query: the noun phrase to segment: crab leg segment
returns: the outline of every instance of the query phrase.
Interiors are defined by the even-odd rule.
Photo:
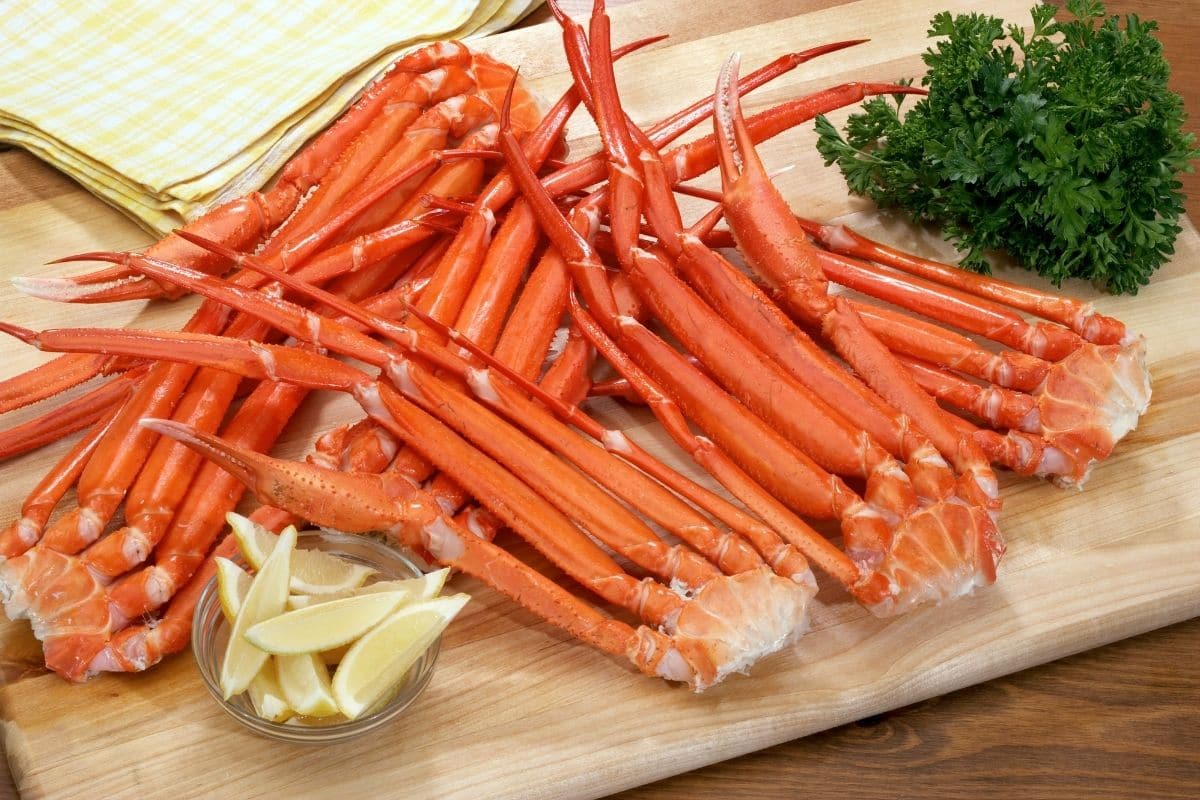
[[[0,562],[23,553],[39,541],[50,516],[68,490],[75,484],[99,444],[116,412],[110,412],[108,419],[94,426],[41,480],[26,499],[21,508],[21,516],[0,534]]]
[[[975,273],[911,255],[865,237],[844,225],[824,225],[809,220],[799,219],[804,228],[824,246],[835,252],[882,264],[977,296],[1021,310],[1066,326],[1088,341],[1098,344],[1119,344],[1128,336],[1124,323],[1095,311],[1091,304]]]
[[[728,572],[747,571],[762,562],[739,540],[720,533],[671,494],[622,462],[583,442],[564,425],[554,420],[546,410],[516,389],[531,392],[561,418],[579,426],[611,450],[677,486],[689,487],[688,495],[695,497],[702,491],[656,461],[618,432],[605,430],[569,404],[556,399],[549,392],[521,379],[467,338],[414,308],[417,317],[488,364],[492,369],[477,369],[440,352],[440,347],[423,344],[418,332],[391,324],[350,304],[249,259],[247,264],[258,264],[266,274],[327,304],[390,339],[414,355],[432,359],[464,380],[482,402],[497,409],[512,421],[522,425],[547,446],[699,550]],[[807,573],[807,566],[773,549],[772,554],[789,576]],[[425,380],[426,389],[445,394],[445,389],[430,383],[431,377],[415,365],[401,364],[409,380]],[[337,324],[327,320],[323,326],[292,326],[294,331],[317,330],[332,338]],[[433,403],[433,408],[462,406],[453,394]],[[373,362],[396,370],[398,364],[380,351]],[[451,413],[450,419],[466,420],[471,413],[470,407]],[[485,422],[480,431],[497,430],[499,425]],[[552,476],[549,484],[564,487],[568,483]],[[509,380],[515,380],[518,386],[510,387]]]
[[[907,414],[959,471],[974,474],[977,500],[995,508],[999,502],[994,479],[984,457],[970,441],[961,439],[943,413],[869,332],[846,302],[828,294],[827,282],[814,260],[814,251],[798,222],[767,176],[741,114],[736,91],[737,56],[724,66],[719,83],[716,128],[719,144],[726,217],[744,255],[778,287],[790,309],[821,329],[842,355],[876,392]]]
[[[18,375],[0,382],[0,413],[7,413],[53,396],[105,373],[105,368],[113,360],[103,355],[85,354],[71,354],[61,356]]]
[[[127,399],[138,382],[146,372],[147,367],[141,366],[126,372],[104,383],[95,389],[70,401],[47,413],[0,433],[0,460],[38,448],[112,416],[118,406]]]

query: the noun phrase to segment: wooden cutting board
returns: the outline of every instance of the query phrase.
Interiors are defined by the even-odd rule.
[[[1009,545],[997,585],[947,607],[923,609],[893,620],[876,620],[828,585],[818,597],[811,630],[798,644],[700,696],[646,678],[550,629],[468,579],[454,582],[476,598],[450,630],[430,689],[398,723],[366,739],[312,750],[258,739],[227,718],[205,692],[189,655],[177,656],[143,676],[104,676],[76,687],[38,669],[38,647],[24,624],[0,622],[0,657],[7,683],[0,691],[5,749],[22,796],[84,797],[328,795],[526,798],[603,795],[866,716],[1198,615],[1200,594],[1194,566],[1200,559],[1200,411],[1200,364],[1193,311],[1200,292],[1200,236],[1187,223],[1174,259],[1138,297],[1110,298],[1077,283],[1066,288],[1147,334],[1155,400],[1140,426],[1096,472],[1082,494],[1005,476],[1003,528]],[[887,0],[740,3],[696,2],[681,16],[678,4],[651,0],[613,12],[618,41],[666,31],[673,38],[618,65],[622,94],[633,119],[646,122],[711,91],[719,65],[731,50],[742,50],[748,69],[783,51],[868,35],[872,43],[815,61],[747,99],[750,111],[831,84],[920,74],[926,22],[941,9],[966,10],[972,3],[920,0],[899,6]],[[138,247],[148,240],[134,226],[68,182],[35,169],[35,182],[21,182],[24,154],[6,153],[0,165],[12,171],[0,207],[0,269],[4,276],[68,271],[39,266],[52,257],[89,249]],[[778,180],[793,206],[818,219],[842,218],[903,247],[944,254],[944,245],[900,222],[883,220],[848,194],[838,173],[821,167],[809,129],[786,134],[762,149],[770,168],[797,165]],[[0,317],[36,328],[70,324],[174,326],[191,305],[63,307],[24,298],[0,286]],[[555,30],[543,26],[494,37],[487,49],[516,65],[550,98],[567,84]],[[4,464],[0,499],[4,521],[63,448],[58,446]],[[291,457],[303,453],[313,431],[356,416],[343,398],[321,398],[290,428],[278,452]],[[599,412],[662,452],[658,430],[638,413],[608,405]],[[0,364],[6,377],[43,360],[40,354],[0,341]],[[1012,20],[1025,19],[1027,0],[991,0],[985,10]],[[594,127],[580,122],[571,128],[576,153],[595,146]],[[1004,276],[1035,284],[1023,271]]]

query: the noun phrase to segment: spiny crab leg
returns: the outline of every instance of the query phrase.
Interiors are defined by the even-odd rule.
[[[474,576],[552,624],[607,653],[628,657],[644,674],[684,682],[701,691],[734,670],[743,670],[761,655],[783,646],[797,634],[797,618],[788,611],[796,605],[797,591],[760,569],[702,588],[678,616],[672,633],[667,634],[642,625],[635,629],[603,615],[495,545],[477,537],[441,511],[432,498],[407,482],[387,481],[375,475],[349,475],[238,452],[213,437],[195,436],[187,430],[150,421],[165,435],[176,436],[220,462],[251,485],[263,486],[267,492],[290,485],[318,488],[325,502],[294,511],[340,529],[356,531],[355,518],[378,516],[403,544],[431,552],[440,562]],[[737,608],[752,605],[775,612],[750,616]],[[288,499],[300,499],[312,489],[283,493]],[[381,526],[370,519],[371,530]],[[745,628],[733,630],[739,620]]]
[[[120,404],[128,398],[134,387],[147,370],[145,365],[130,370],[45,414],[21,424],[0,432],[0,460],[37,448],[78,431],[112,415]]]
[[[609,451],[624,458],[690,499],[730,517],[756,541],[769,541],[775,534],[655,460],[618,431],[607,430],[569,404],[563,402],[517,374],[462,335],[414,307],[409,308],[420,319],[485,363],[485,368],[474,368],[434,343],[426,343],[417,331],[389,322],[248,258],[246,266],[263,268],[264,273],[294,289],[302,291],[391,340],[407,352],[419,358],[429,358],[463,380],[481,401],[525,428],[539,440],[658,523],[686,541],[728,572],[741,572],[762,563],[740,541],[718,531],[671,494],[618,460],[602,457],[572,434],[566,426],[553,421],[542,407],[528,399],[522,392],[531,393],[563,421],[578,426]],[[783,576],[804,576],[809,571],[803,561],[775,538],[773,547],[765,547]],[[327,320],[291,327],[297,334],[309,330],[334,334],[337,323]],[[382,352],[371,362],[387,368],[389,361]],[[414,364],[406,368],[411,377],[423,374]],[[186,282],[174,268],[164,272]],[[197,245],[219,247],[193,237]],[[441,402],[454,406],[454,397]],[[199,283],[190,286],[195,290],[204,289]],[[157,270],[160,265],[143,265]]]
[[[639,581],[627,575],[602,551],[519,480],[385,384],[377,384],[355,368],[299,350],[199,335],[120,331],[49,331],[37,334],[5,324],[5,330],[37,345],[70,350],[95,347],[103,335],[110,351],[139,351],[155,357],[200,361],[258,379],[270,377],[300,382],[311,388],[333,388],[353,393],[371,415],[452,475],[560,567],[608,601],[629,609],[670,634],[639,628],[639,645],[633,658],[647,673],[690,682],[699,689],[787,643],[802,626],[811,587],[779,578],[765,568],[710,580],[687,602],[654,580]],[[327,518],[330,495],[354,500],[355,513],[364,513],[362,493],[322,492],[320,499],[305,496],[314,484],[314,471],[327,479],[324,485],[348,479],[344,473],[323,471],[313,465],[287,464],[285,470],[246,472],[248,460],[240,457],[239,463],[223,463],[272,501],[306,517]],[[660,669],[662,657],[671,649],[681,654],[676,666],[666,673]],[[771,608],[774,614],[744,618],[748,608]],[[735,604],[715,612],[709,601]],[[732,599],[746,591],[758,599]],[[405,520],[405,511],[398,509],[399,522]],[[647,650],[645,636],[654,636]],[[403,480],[399,485],[417,491]]]
[[[998,509],[995,478],[981,452],[968,440],[961,439],[938,407],[868,331],[845,301],[828,295],[826,280],[814,262],[813,248],[781,196],[768,179],[742,115],[736,89],[737,55],[728,60],[719,78],[716,132],[719,138],[726,218],[740,247],[748,260],[779,286],[790,309],[823,328],[839,352],[876,392],[909,416],[961,473],[974,475],[977,488],[976,497],[981,503]]]
[[[89,354],[67,354],[0,382],[0,413],[7,413],[53,396],[105,373],[105,369],[113,361],[108,356]]]
[[[555,459],[534,456],[535,449],[525,445],[506,424],[485,413],[448,384],[437,380],[417,363],[408,362],[330,319],[319,320],[297,308],[286,308],[280,300],[260,304],[262,314],[274,309],[276,322],[290,332],[386,369],[406,395],[451,425],[517,473],[530,476],[527,481],[609,545],[664,578],[698,586],[714,575],[695,562],[691,551],[667,551],[657,544],[654,533],[586,481],[579,481]],[[464,379],[479,398],[528,429],[548,447],[563,456],[587,474],[720,563],[737,573],[761,564],[754,552],[735,539],[726,538],[651,481],[607,452],[587,443],[536,405],[484,369],[474,369],[434,344],[421,345],[418,332],[391,324],[312,289],[310,293],[357,320],[383,332],[417,356],[428,358]],[[238,296],[215,285],[216,281],[201,274],[145,263],[137,266],[158,277],[171,276],[183,285],[251,310],[243,301],[260,301],[261,295]],[[783,566],[798,575],[807,575],[807,566],[792,560]],[[618,442],[609,437],[612,447],[631,447],[623,436]]]
[[[909,254],[868,238],[843,224],[829,225],[798,218],[804,228],[823,245],[832,251],[885,265],[1064,325],[1086,340],[1098,344],[1121,344],[1129,333],[1121,321],[1096,312],[1092,304],[957,268]]]
[[[27,550],[38,542],[52,513],[68,490],[75,484],[115,416],[116,412],[112,409],[106,418],[95,424],[89,432],[77,442],[41,480],[22,504],[20,517],[0,534],[0,562],[19,555]]]

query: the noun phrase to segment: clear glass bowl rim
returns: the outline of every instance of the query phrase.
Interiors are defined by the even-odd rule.
[[[347,740],[376,729],[398,716],[420,696],[431,678],[440,649],[441,637],[435,641],[410,670],[406,679],[386,702],[354,719],[322,725],[291,724],[271,722],[255,714],[246,694],[224,701],[219,684],[220,661],[224,649],[215,641],[220,631],[229,627],[221,609],[214,575],[203,589],[194,612],[191,640],[194,657],[205,686],[224,711],[240,723],[261,735],[283,741],[318,744]],[[418,577],[422,572],[411,560],[395,549],[368,536],[347,534],[326,530],[309,530],[299,533],[297,547],[326,550],[379,570],[381,580]]]

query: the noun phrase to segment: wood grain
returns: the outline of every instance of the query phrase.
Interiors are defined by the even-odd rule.
[[[948,608],[923,610],[892,622],[875,620],[827,589],[802,647],[757,666],[752,679],[735,680],[699,697],[632,676],[621,666],[538,624],[467,580],[455,582],[477,598],[453,629],[431,689],[401,724],[362,744],[316,751],[269,745],[235,728],[203,694],[189,658],[177,658],[146,675],[98,680],[73,688],[38,669],[36,644],[22,625],[0,624],[0,651],[8,684],[0,693],[4,738],[18,785],[27,796],[204,796],[220,786],[238,796],[321,793],[332,775],[343,792],[416,796],[597,796],[929,698],[1200,613],[1200,596],[1191,565],[1199,555],[1196,453],[1200,428],[1193,406],[1200,380],[1190,302],[1200,288],[1194,269],[1200,242],[1189,225],[1175,260],[1139,298],[1109,298],[1071,287],[1149,334],[1156,395],[1152,412],[1081,496],[1006,479],[1005,530],[1011,545],[998,586]],[[925,20],[941,7],[966,8],[969,3],[923,0],[905,6],[912,19],[893,20],[894,4],[869,0],[826,11],[833,3],[749,2],[737,7],[701,1],[678,15],[678,5],[654,0],[614,12],[619,40],[668,29],[673,39],[622,64],[620,78],[631,114],[640,121],[661,113],[665,97],[682,101],[708,93],[717,62],[735,47],[763,58],[780,50],[870,31],[874,44],[803,72],[750,100],[752,110],[799,91],[854,78],[884,79],[917,72]],[[31,272],[48,257],[91,247],[131,247],[144,241],[140,232],[90,197],[65,188],[25,155],[4,151],[0,163],[24,189],[0,189],[1,273]],[[909,793],[911,766],[990,758],[1003,741],[988,731],[993,707],[1020,707],[987,693],[976,704],[947,701],[913,711],[981,724],[978,740],[933,751],[895,747],[894,774],[878,783],[878,797]],[[172,324],[179,309],[53,308],[0,292],[6,318],[42,327],[84,317],[92,324]],[[563,66],[550,31],[532,28],[500,36],[487,46],[516,62],[550,96],[565,84]],[[857,211],[834,173],[808,168],[781,181],[790,200],[827,219]],[[732,763],[746,796],[803,791],[812,765],[792,772],[769,752],[756,761]],[[844,758],[812,787],[844,793],[879,756],[837,744],[797,760]],[[9,508],[38,475],[54,452],[7,464],[1,499]],[[799,132],[763,149],[775,165],[811,152],[810,137]],[[307,411],[302,425],[322,427],[353,412],[347,404],[328,402]],[[1034,697],[1077,706],[1093,676]],[[0,352],[7,373],[40,360],[30,352],[6,345]],[[654,440],[639,416],[608,405],[604,414]],[[571,128],[576,150],[594,144],[593,129],[584,123]],[[307,438],[299,425],[284,441],[284,454],[300,453]],[[1016,18],[1024,8],[1017,0],[988,3],[988,10]],[[1152,692],[1158,719],[1170,719],[1171,702]],[[1114,704],[1090,699],[1080,710],[1095,713]],[[1088,740],[1087,752],[1109,754],[1103,740]],[[979,789],[981,777],[947,793]]]
[[[751,800],[766,797],[846,797],[849,785],[855,798],[1025,797],[1109,800],[1194,797],[1200,781],[1200,729],[1195,716],[1200,704],[1200,684],[1190,667],[1200,656],[1200,620],[1194,620],[1000,679],[614,796],[614,800],[693,800],[700,798]]]

